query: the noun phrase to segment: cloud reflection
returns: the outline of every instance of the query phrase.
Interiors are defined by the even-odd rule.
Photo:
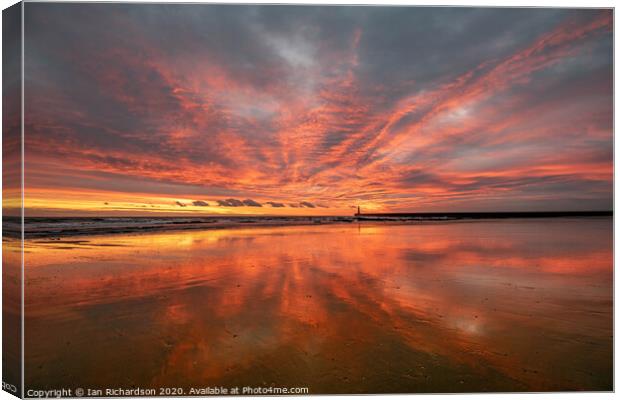
[[[40,387],[60,384],[70,376],[95,387],[132,379],[137,383],[234,385],[270,383],[308,385],[314,393],[473,390],[601,390],[610,388],[612,312],[610,220],[513,221],[392,226],[350,225],[248,229],[89,238],[85,240],[29,241],[28,254],[26,321],[28,363],[44,367],[27,369],[27,381]],[[126,368],[140,363],[141,378]],[[83,352],[96,339],[100,350]],[[76,353],[86,357],[86,364],[77,363]],[[58,266],[63,265],[63,280],[57,277]]]

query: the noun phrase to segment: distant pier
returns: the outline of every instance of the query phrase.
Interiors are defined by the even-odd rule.
[[[573,217],[613,217],[613,211],[547,211],[503,212],[431,212],[409,213],[362,213],[358,205],[358,209],[354,216],[359,220],[380,220],[401,219],[424,220],[444,220],[467,219],[496,219],[519,218],[550,218]]]

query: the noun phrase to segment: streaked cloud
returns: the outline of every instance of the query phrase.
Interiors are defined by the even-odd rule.
[[[173,212],[190,205],[191,212],[244,212],[349,214],[352,206],[383,211],[605,209],[612,208],[612,81],[612,11],[591,9],[527,9],[188,5],[76,4],[34,3],[27,6],[30,23],[26,25],[26,164],[27,207],[36,208],[62,193],[65,211],[115,198],[127,209],[134,203],[153,204],[153,212]]]

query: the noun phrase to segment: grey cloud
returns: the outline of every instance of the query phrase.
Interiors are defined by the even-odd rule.
[[[220,206],[227,207],[240,207],[244,206],[253,207],[262,207],[262,204],[251,199],[246,199],[242,201],[237,199],[229,198],[230,199],[221,200],[217,200],[217,202]]]
[[[285,207],[285,204],[276,202],[275,202],[270,201],[265,203],[271,205],[271,207],[278,208]]]
[[[197,200],[192,202],[192,204],[195,206],[205,207],[209,206],[209,203],[199,200]]]
[[[243,206],[243,202],[239,200],[230,198],[232,199],[221,200],[217,200],[217,201],[220,206],[227,207],[239,207]]]
[[[305,201],[299,203],[301,207],[315,208],[315,205],[312,203]]]
[[[262,204],[259,203],[251,199],[246,199],[242,201],[245,206],[252,207],[262,207]]]
[[[181,207],[186,207],[186,204],[183,203],[179,201],[176,201],[175,204]]]

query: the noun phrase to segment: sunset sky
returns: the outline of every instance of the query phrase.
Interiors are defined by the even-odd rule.
[[[612,209],[612,14],[610,10],[267,6],[147,5],[26,3],[25,12],[25,216],[41,215],[252,214],[351,214],[359,204],[363,211],[446,211],[603,210]]]

